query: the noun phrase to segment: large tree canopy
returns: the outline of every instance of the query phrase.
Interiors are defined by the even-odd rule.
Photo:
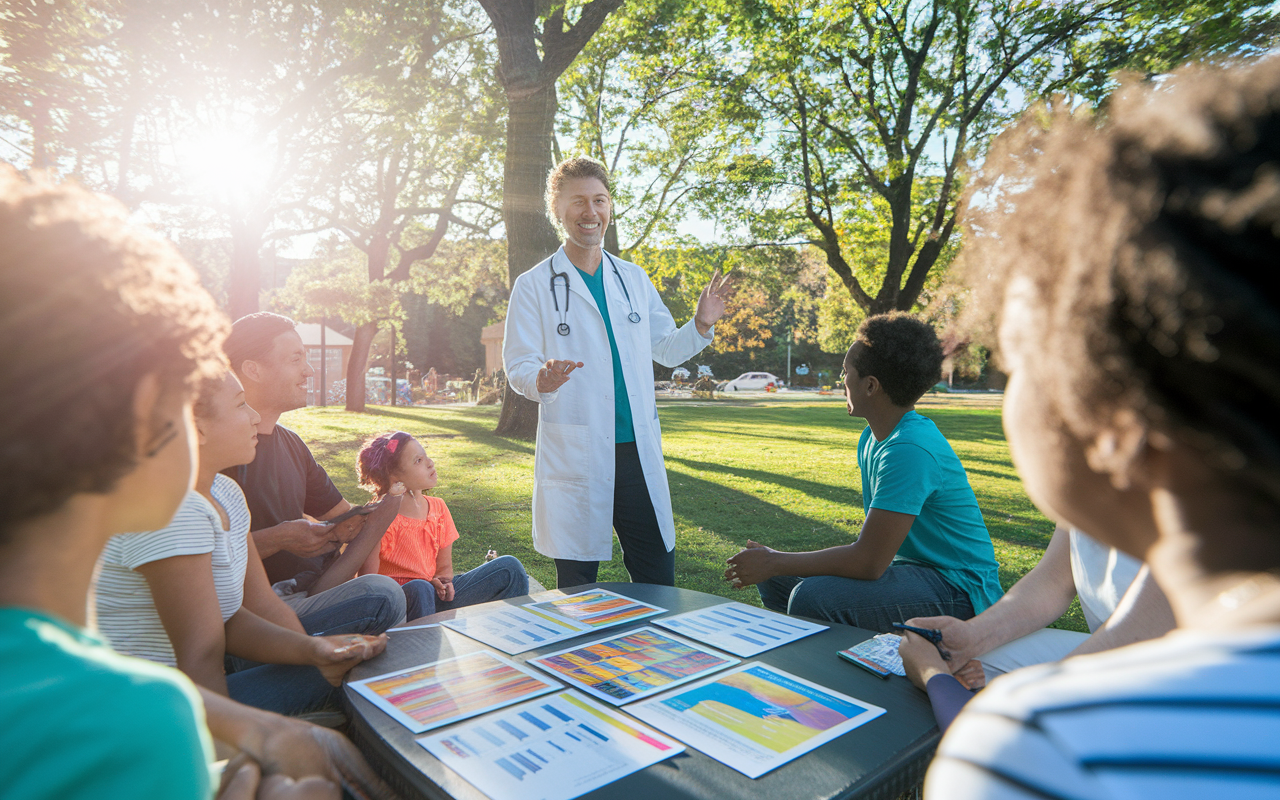
[[[721,72],[711,77],[723,86],[721,117],[756,134],[758,149],[744,153],[727,175],[767,209],[750,219],[756,238],[797,237],[820,246],[830,267],[865,314],[912,309],[955,235],[957,208],[968,164],[976,162],[991,138],[1036,97],[1071,90],[1095,101],[1105,96],[1114,70],[1133,67],[1157,73],[1190,57],[1242,52],[1269,40],[1275,29],[1274,15],[1262,0],[1232,0],[1218,3],[1127,0],[1088,3],[978,2],[971,0],[900,0],[880,2],[837,0],[718,0],[706,7],[723,25]],[[877,243],[858,235],[859,216],[878,215],[882,231]]]

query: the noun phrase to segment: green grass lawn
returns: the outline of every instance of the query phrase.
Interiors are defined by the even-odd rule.
[[[735,591],[722,581],[724,561],[750,539],[785,550],[814,549],[852,541],[864,519],[855,444],[865,422],[847,416],[841,398],[810,395],[795,398],[725,399],[713,402],[659,401],[677,533],[677,585],[760,605],[755,590]],[[437,406],[421,408],[370,407],[369,414],[351,414],[336,408],[310,408],[288,413],[281,422],[298,431],[347,497],[355,503],[369,496],[355,484],[355,454],[365,438],[399,428],[417,436],[437,463],[441,481],[436,493],[447,501],[462,536],[454,548],[456,569],[475,567],[488,547],[520,558],[532,575],[547,586],[555,586],[553,562],[533,551],[530,538],[533,444],[494,436],[497,407]],[[994,542],[1002,584],[1007,588],[1035,565],[1051,537],[1053,526],[1029,501],[1011,464],[1000,421],[999,397],[928,395],[916,408],[935,421],[956,451],[967,470]],[[616,545],[614,561],[601,565],[600,581],[628,580]],[[1086,631],[1078,601],[1056,626]]]

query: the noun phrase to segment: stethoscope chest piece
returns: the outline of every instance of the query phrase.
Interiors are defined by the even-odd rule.
[[[632,323],[639,323],[641,320],[639,313],[633,310],[628,314],[628,320]]]
[[[556,330],[559,335],[565,336],[569,335],[570,331],[570,327],[567,322],[560,322],[557,326]]]

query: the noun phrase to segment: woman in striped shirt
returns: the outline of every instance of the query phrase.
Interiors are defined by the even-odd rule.
[[[1280,57],[1247,64],[1182,70],[1157,84],[1127,85],[1111,101],[1105,123],[1059,109],[1040,109],[997,142],[979,183],[967,258],[977,267],[972,307],[997,321],[1002,364],[1011,374],[1003,403],[1009,447],[1028,493],[1044,512],[1144,561],[1171,604],[1178,627],[1159,639],[1014,672],[997,679],[965,707],[945,735],[926,779],[926,796],[938,798],[1276,798],[1280,793],[1280,371]]]
[[[103,551],[95,594],[99,629],[117,650],[179,668],[198,684],[248,705],[293,716],[336,707],[342,677],[356,664],[383,651],[387,638],[356,635],[308,636],[294,612],[272,591],[249,531],[249,513],[239,486],[219,471],[253,460],[259,415],[247,405],[237,377],[229,371],[204,385],[194,411],[200,446],[197,480],[170,525],[160,530],[114,536]]]

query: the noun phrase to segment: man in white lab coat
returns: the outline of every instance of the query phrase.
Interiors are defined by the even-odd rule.
[[[713,324],[723,315],[728,287],[718,272],[701,294],[694,318],[678,328],[643,269],[604,251],[602,245],[612,209],[607,170],[591,158],[573,158],[560,163],[547,179],[547,213],[560,230],[564,244],[554,255],[518,277],[512,289],[504,332],[503,363],[512,390],[540,404],[533,498],[533,538],[536,551],[555,559],[559,588],[595,582],[600,561],[612,559],[612,530],[617,530],[628,572],[633,582],[674,585],[674,524],[653,386],[652,361],[671,368],[691,358],[713,340]]]

